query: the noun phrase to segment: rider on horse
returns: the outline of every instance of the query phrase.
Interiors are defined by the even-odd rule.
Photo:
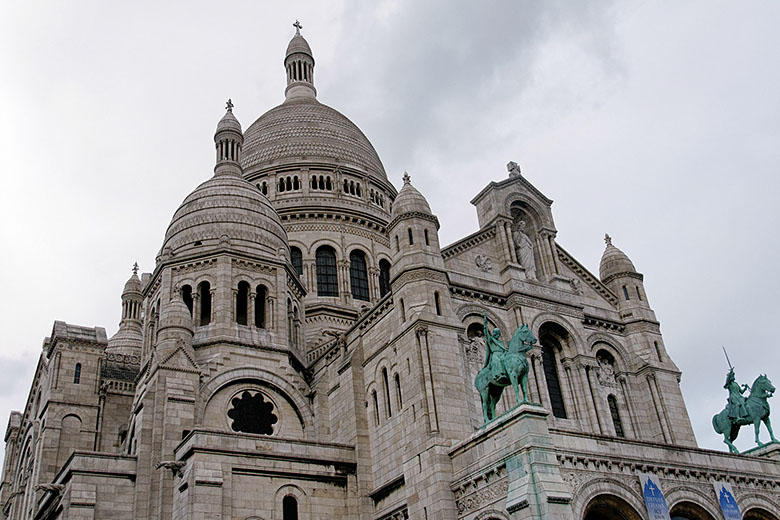
[[[748,414],[745,405],[745,397],[743,397],[744,392],[749,388],[747,384],[740,385],[736,382],[734,370],[732,367],[727,376],[724,388],[728,390],[729,394],[727,408],[729,417],[734,419],[734,422],[747,418]]]
[[[490,371],[493,379],[497,379],[507,374],[503,362],[503,356],[507,351],[507,349],[499,338],[501,333],[500,329],[496,327],[490,334],[489,330],[488,319],[485,311],[483,311],[484,325],[484,336],[486,343],[486,356],[483,368],[490,367]]]

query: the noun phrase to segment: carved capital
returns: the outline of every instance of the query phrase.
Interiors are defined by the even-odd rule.
[[[427,337],[428,331],[427,327],[420,327],[415,330],[415,332],[418,338],[422,338]]]
[[[627,383],[627,379],[625,375],[621,374],[616,377],[616,378],[618,382],[622,385],[624,385]]]

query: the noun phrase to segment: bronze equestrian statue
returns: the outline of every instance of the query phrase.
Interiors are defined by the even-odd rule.
[[[748,389],[747,385],[740,386],[735,379],[734,371],[732,367],[728,374],[724,388],[729,391],[729,395],[726,408],[712,418],[712,422],[715,432],[724,435],[724,442],[729,448],[732,453],[739,453],[733,442],[737,437],[741,426],[753,423],[755,432],[755,440],[758,446],[764,445],[759,439],[760,425],[762,421],[766,426],[772,442],[778,442],[773,433],[769,416],[770,408],[767,399],[773,395],[775,388],[765,374],[757,377],[750,389],[749,397],[745,398],[742,394]]]
[[[483,310],[484,328],[484,336],[486,343],[486,356],[484,365],[475,378],[475,385],[481,397],[485,425],[495,418],[495,408],[506,386],[513,385],[518,404],[529,402],[528,397],[528,374],[529,366],[525,353],[530,350],[537,341],[527,326],[523,325],[516,330],[509,342],[508,348],[499,340],[501,332],[499,328],[495,328],[490,333],[486,314]],[[519,394],[522,388],[522,400]]]

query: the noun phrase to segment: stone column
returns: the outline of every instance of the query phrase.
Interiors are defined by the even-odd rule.
[[[601,434],[601,428],[598,419],[591,387],[587,372],[587,364],[581,360],[577,366],[580,377],[583,398],[587,413],[588,421],[590,424],[590,430],[595,433]]]
[[[501,218],[496,220],[495,229],[496,235],[500,243],[500,247],[503,251],[503,258],[505,265],[512,262],[509,249],[512,248],[513,250],[513,245],[511,242],[507,243],[507,237],[504,228],[503,224],[507,221]]]
[[[567,395],[569,399],[571,409],[573,412],[573,418],[579,422],[580,420],[581,407],[574,388],[573,379],[571,373],[572,361],[567,359],[567,360],[561,362],[564,374],[564,378],[566,382],[566,386],[568,390]]]
[[[639,429],[637,426],[637,421],[634,415],[633,409],[633,405],[631,402],[627,387],[627,381],[626,376],[621,374],[616,378],[620,386],[623,399],[623,405],[629,420],[627,422],[630,424],[632,436],[638,439],[640,438]]]
[[[515,264],[519,264],[516,251],[514,246],[514,242],[512,236],[511,223],[506,220],[503,224],[504,231],[509,245],[509,250],[510,262]]]
[[[591,397],[592,395],[594,409],[599,429],[601,434],[607,434],[607,428],[604,422],[606,416],[604,413],[601,401],[601,393],[594,379],[598,379],[595,373],[596,366],[589,363],[587,376],[590,387]]]

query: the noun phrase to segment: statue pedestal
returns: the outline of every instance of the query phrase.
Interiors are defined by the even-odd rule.
[[[462,486],[455,492],[459,513],[465,513],[464,508],[475,505],[469,494],[474,487],[484,480],[506,481],[495,487],[506,491],[505,499],[491,504],[477,504],[478,510],[496,509],[508,511],[513,519],[573,519],[570,490],[561,477],[550,434],[547,425],[547,411],[538,405],[522,404],[487,424],[477,432],[450,450],[455,478],[454,486]],[[483,492],[482,497],[491,495]],[[491,475],[487,480],[484,475]]]
[[[776,461],[780,461],[780,442],[771,442],[760,447],[756,447],[752,449],[748,450],[742,452],[743,455],[746,455],[765,458],[772,459]]]

